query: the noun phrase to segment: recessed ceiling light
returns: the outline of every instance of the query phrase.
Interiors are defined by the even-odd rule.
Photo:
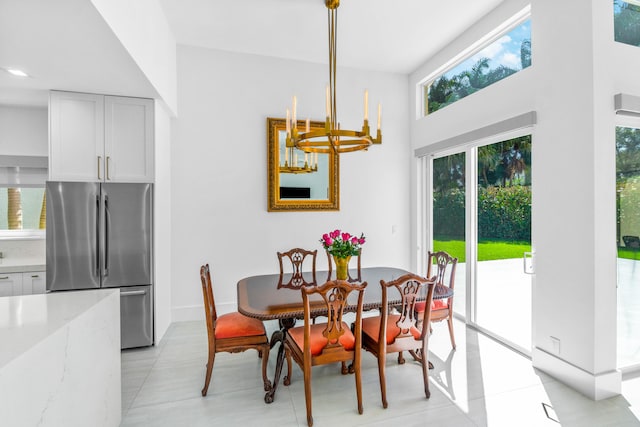
[[[19,77],[30,77],[28,74],[23,71],[19,69],[11,68],[4,68],[5,71],[10,74]]]

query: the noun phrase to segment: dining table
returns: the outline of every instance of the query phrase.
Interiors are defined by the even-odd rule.
[[[279,273],[245,277],[237,282],[238,311],[244,315],[264,321],[271,320],[278,320],[280,328],[273,333],[270,341],[271,349],[279,342],[274,379],[264,398],[266,403],[273,403],[285,358],[284,345],[284,340],[287,330],[295,325],[296,319],[303,319],[304,313],[301,291],[299,287],[281,285],[289,282],[286,273],[282,281]],[[401,268],[389,267],[366,267],[361,269],[360,274],[350,269],[351,277],[360,277],[359,283],[368,282],[363,298],[363,310],[380,309],[382,304],[382,289],[380,285],[381,280],[389,282],[411,272]],[[445,299],[453,296],[453,290],[446,286],[436,284],[433,293],[433,299]],[[315,301],[311,300],[312,316],[319,316],[326,315],[326,306],[319,300]],[[356,311],[357,295],[350,295],[345,308],[346,313]],[[324,283],[325,279],[329,279],[327,271],[320,271],[315,273],[319,283]],[[388,302],[389,306],[401,304],[401,300],[390,298]],[[312,272],[302,273],[308,275],[311,281]]]

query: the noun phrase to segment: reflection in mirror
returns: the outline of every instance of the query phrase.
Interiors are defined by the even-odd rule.
[[[267,118],[268,146],[268,183],[269,211],[292,210],[339,210],[338,155],[330,154],[306,153],[292,147],[286,148],[286,138],[285,119]],[[307,127],[311,129],[324,128],[324,122],[308,122],[298,121],[298,127]]]

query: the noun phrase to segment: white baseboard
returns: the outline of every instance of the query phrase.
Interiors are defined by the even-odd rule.
[[[622,376],[620,370],[614,370],[598,374],[592,374],[565,361],[552,354],[538,348],[534,348],[532,355],[532,363],[534,367],[550,375],[588,397],[594,400],[600,400],[619,395],[621,394]]]
[[[204,305],[194,305],[192,306],[184,306],[172,307],[172,322],[174,322],[204,320]],[[216,309],[218,316],[235,311],[237,308],[235,303],[224,303],[222,304],[216,304]]]

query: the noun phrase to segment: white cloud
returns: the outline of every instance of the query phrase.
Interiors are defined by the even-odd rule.
[[[505,50],[505,45],[509,43],[512,39],[509,35],[505,35],[488,46],[483,49],[473,56],[474,62],[481,58],[486,57],[493,61],[497,57]]]
[[[521,67],[521,57],[512,52],[506,52],[502,57],[500,61],[499,62],[504,65],[511,68],[518,69]]]

